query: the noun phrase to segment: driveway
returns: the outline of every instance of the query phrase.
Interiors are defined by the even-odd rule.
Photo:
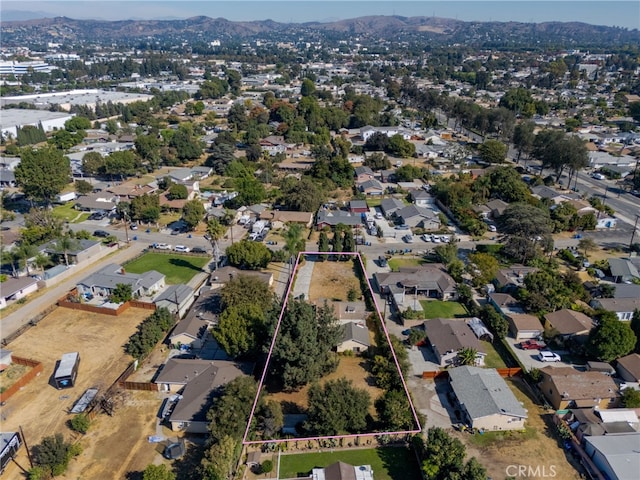
[[[521,341],[510,337],[506,337],[506,340],[510,348],[524,366],[529,370],[533,368],[541,369],[547,366],[556,367],[577,366],[569,362],[562,361],[560,362],[542,362],[537,359],[538,351],[536,350],[523,350],[517,346]],[[570,352],[561,350],[551,350],[563,357]]]

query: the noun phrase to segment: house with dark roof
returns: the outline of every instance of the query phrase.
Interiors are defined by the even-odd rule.
[[[423,189],[418,189],[410,191],[410,196],[415,205],[419,207],[432,208],[435,204],[435,198],[432,194],[427,191]]]
[[[627,382],[640,382],[640,354],[636,353],[633,353],[617,359],[616,370],[619,376]]]
[[[470,327],[469,327],[464,319],[447,319],[438,318],[428,320],[423,323],[426,333],[428,342],[432,349],[438,361],[439,365],[443,367],[454,365],[458,362],[458,355],[461,350],[467,348],[473,349],[477,352],[476,361],[476,365],[480,366],[484,365],[484,358],[486,354],[482,345]]]
[[[493,292],[488,295],[488,301],[499,313],[505,317],[516,314],[523,314],[524,311],[520,303],[513,297],[510,294]]]
[[[384,216],[388,218],[397,211],[405,207],[405,203],[401,200],[396,198],[384,198],[381,202],[380,207],[381,211]]]
[[[375,174],[371,168],[367,166],[359,166],[354,168],[355,183],[358,184],[363,183],[369,180],[373,180],[375,178]]]
[[[508,203],[502,200],[498,199],[493,199],[486,203],[486,205],[490,210],[492,218],[496,219],[501,216],[509,205]]]
[[[640,465],[640,433],[635,433],[631,434],[622,434],[612,435],[592,436],[585,438],[585,443],[584,448],[585,452],[604,476],[606,478],[612,480],[636,480],[638,477],[638,469]]]
[[[385,190],[382,184],[378,180],[374,179],[370,179],[360,183],[357,183],[358,190],[366,195],[382,195]]]
[[[418,227],[427,230],[437,230],[441,228],[441,223],[438,214],[434,211],[428,208],[418,206],[413,204],[404,207],[394,212],[392,216],[396,218],[399,223],[412,227]]]
[[[374,272],[374,279],[381,294],[386,295],[391,295],[395,304],[400,308],[414,303],[413,295],[446,300],[457,298],[456,283],[446,270],[443,264],[426,264],[418,267],[400,267],[397,272]],[[408,294],[412,298],[407,298]]]
[[[632,282],[636,278],[640,278],[640,274],[634,264],[630,260],[621,258],[609,258],[608,261],[611,274],[616,283]]]
[[[624,284],[619,284],[615,285],[615,289],[614,291],[613,298],[619,299],[628,298],[640,298],[640,285],[634,284],[626,284],[622,283]]]
[[[310,480],[374,480],[373,471],[370,465],[366,465],[354,466],[340,461],[323,468],[313,468],[311,475]]]
[[[571,367],[554,367],[548,366],[541,369],[542,379],[539,385],[540,390],[552,406],[557,410],[578,407],[587,407],[605,409],[617,406],[619,399],[618,387],[610,376],[594,371],[579,371]]]
[[[127,284],[131,286],[133,296],[150,296],[156,293],[165,287],[165,275],[153,270],[148,271],[142,274],[128,273],[122,266],[115,264],[109,264],[81,280],[76,286],[79,295],[83,295],[90,294],[94,296],[109,297],[118,284]]]
[[[351,351],[357,353],[363,352],[367,350],[371,344],[369,336],[369,331],[366,325],[366,322],[355,322],[352,321],[342,324],[342,337],[339,344],[337,346],[337,352],[340,353],[347,351]]]
[[[316,223],[316,227],[319,231],[329,226],[332,230],[337,225],[341,223],[347,226],[353,227],[362,224],[362,219],[360,214],[354,214],[341,210],[320,210],[317,215]]]
[[[539,268],[526,266],[515,264],[507,268],[498,270],[494,282],[496,289],[502,292],[510,292],[514,291],[518,288],[523,286],[524,278],[530,273],[537,271]]]
[[[461,366],[448,370],[450,383],[460,408],[464,415],[467,423],[473,428],[491,431],[523,430],[527,416],[527,412],[515,396],[505,381],[495,369],[488,369],[469,366]]]
[[[583,445],[587,437],[622,434],[637,433],[640,429],[640,423],[635,410],[619,408],[607,410],[598,410],[591,408],[572,408],[567,414],[562,417],[569,425],[578,440]]]
[[[544,333],[544,329],[540,321],[537,316],[521,313],[523,314],[510,314],[506,316],[509,326],[509,333],[517,340],[535,339]]]
[[[228,361],[217,360],[209,362],[209,366],[200,365],[196,367],[188,364],[180,366],[180,371],[174,371],[175,375],[181,374],[189,378],[168,420],[173,431],[182,431],[188,433],[208,433],[209,422],[206,416],[211,406],[212,400],[221,393],[222,387],[236,378],[251,373],[252,365],[244,364]],[[184,362],[195,362],[190,359],[185,359]]]
[[[359,214],[363,213],[367,213],[369,210],[369,208],[365,200],[351,200],[349,203],[349,212]]]
[[[582,336],[586,337],[594,326],[594,321],[584,313],[568,309],[563,309],[555,312],[549,313],[544,316],[545,324],[545,328],[549,330],[553,330],[557,331],[562,340],[566,340],[571,337]]]
[[[178,317],[182,318],[193,303],[195,299],[195,293],[193,288],[184,284],[178,284],[174,285],[171,285],[166,288],[157,296],[153,300],[157,307],[161,308],[162,307],[166,308],[173,314],[178,314]]]

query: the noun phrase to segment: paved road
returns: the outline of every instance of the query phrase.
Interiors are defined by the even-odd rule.
[[[108,263],[123,263],[139,254],[146,245],[132,242],[128,248],[123,248],[95,263],[91,264],[84,268],[79,269],[72,275],[55,286],[47,288],[43,294],[24,304],[21,308],[10,314],[5,316],[0,320],[1,338],[3,339],[13,334],[23,326],[27,324],[34,318],[56,302],[61,297],[75,286],[77,281],[98,270]]]

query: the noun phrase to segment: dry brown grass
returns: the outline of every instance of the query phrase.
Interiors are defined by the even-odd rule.
[[[337,300],[346,301],[348,292],[352,288],[356,290],[358,299],[363,295],[358,281],[353,270],[353,263],[350,261],[342,262],[326,261],[324,262],[316,262],[314,266],[309,293],[309,301],[313,302],[322,299]]]

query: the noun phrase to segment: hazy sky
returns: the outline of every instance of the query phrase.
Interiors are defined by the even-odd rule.
[[[61,1],[51,0],[37,1],[25,0],[17,2],[8,0],[1,3],[0,11],[12,10],[44,12],[54,16],[67,16],[73,18],[91,18],[108,20],[129,19],[185,18],[197,15],[225,18],[231,20],[259,20],[270,19],[283,22],[323,21],[369,15],[436,16],[463,20],[540,22],[549,21],[579,21],[592,24],[636,28],[640,28],[640,0],[569,0],[561,1],[512,0],[506,1],[463,0],[434,1],[426,0],[393,1],[385,0],[279,0],[245,0],[223,1],[215,0],[189,1],[147,0],[126,2],[106,0]]]

